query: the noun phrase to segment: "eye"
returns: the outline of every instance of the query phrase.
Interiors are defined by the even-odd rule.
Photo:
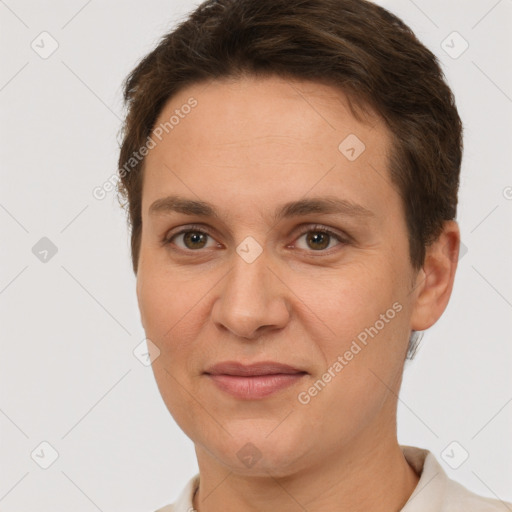
[[[175,239],[182,240],[183,246],[179,244],[176,244],[180,249],[188,251],[193,251],[205,248],[210,235],[205,231],[199,228],[189,227],[178,232],[163,240],[164,245],[173,244]]]
[[[312,250],[316,252],[322,252],[332,247],[331,243],[333,239],[338,241],[337,245],[349,243],[341,235],[322,226],[312,226],[311,228],[301,234],[297,240],[305,237],[306,247],[298,247],[305,250]]]
[[[208,232],[198,227],[190,226],[165,238],[162,242],[163,245],[176,245],[181,251],[196,252],[202,249],[215,247],[219,245],[214,240]],[[323,226],[315,225],[301,233],[297,240],[305,238],[306,247],[300,247],[298,249],[315,252],[326,252],[326,250],[333,247],[332,242],[337,241],[338,243],[334,245],[348,244],[349,240],[341,235]],[[211,239],[212,245],[208,246],[208,239]],[[175,242],[181,240],[181,244]]]

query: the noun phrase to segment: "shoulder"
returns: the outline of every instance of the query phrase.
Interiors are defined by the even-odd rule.
[[[480,496],[472,492],[457,482],[449,478],[440,464],[430,451],[416,447],[402,446],[402,450],[407,461],[421,477],[417,486],[401,512],[506,512],[512,510],[512,504],[496,499]]]
[[[175,511],[174,506],[173,504],[170,504],[156,510],[155,512],[173,512]]]
[[[443,510],[457,512],[505,512],[512,509],[512,504],[496,499],[489,498],[478,495],[470,491],[454,480],[448,479],[446,485],[446,496]]]
[[[193,503],[193,496],[199,484],[199,474],[197,473],[188,481],[182,490],[177,499],[174,503],[165,506],[155,511],[156,512],[192,512],[194,511],[192,503]]]

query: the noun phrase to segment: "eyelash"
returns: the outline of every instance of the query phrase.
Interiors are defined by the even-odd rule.
[[[298,239],[311,232],[327,234],[329,236],[336,239],[340,243],[337,245],[347,245],[350,241],[348,235],[346,238],[335,232],[321,225],[309,225],[305,231],[302,231],[297,238]],[[191,232],[204,234],[211,238],[213,238],[208,231],[198,226],[190,226],[168,236],[166,236],[162,241],[162,246],[170,245],[174,242],[171,241],[178,236],[184,234]],[[190,253],[197,253],[201,252],[201,249],[194,250],[188,249],[183,249],[178,246],[179,251]],[[310,249],[308,252],[321,254],[322,253],[329,253],[333,248],[329,249],[324,249],[316,251]],[[300,250],[307,251],[304,248]]]

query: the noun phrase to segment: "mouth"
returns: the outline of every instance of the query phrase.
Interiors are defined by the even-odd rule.
[[[218,363],[208,368],[205,373],[212,375],[250,376],[261,376],[283,374],[288,375],[292,375],[300,373],[306,373],[305,371],[288,365],[271,361],[264,361],[245,365],[236,361],[227,361]]]
[[[288,365],[275,362],[267,361],[246,365],[233,361],[227,361],[208,368],[205,374],[219,389],[239,399],[252,400],[266,397],[299,382],[308,372]]]

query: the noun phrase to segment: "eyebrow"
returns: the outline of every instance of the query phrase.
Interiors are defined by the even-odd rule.
[[[359,218],[363,217],[368,218],[376,217],[375,213],[361,205],[350,201],[333,196],[316,197],[289,202],[278,207],[274,213],[273,220],[275,222],[284,218],[299,216],[306,216],[312,214],[338,214],[350,217]],[[173,212],[181,213],[187,215],[205,217],[214,217],[221,218],[213,205],[207,202],[189,199],[181,196],[174,195],[161,198],[154,201],[149,208],[149,214],[152,216],[159,214],[167,214]]]

